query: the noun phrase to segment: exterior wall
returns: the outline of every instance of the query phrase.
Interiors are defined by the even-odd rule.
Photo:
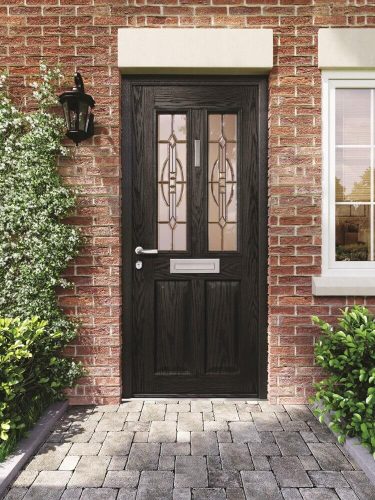
[[[350,297],[313,297],[311,290],[312,275],[320,275],[321,255],[320,199],[321,195],[321,78],[317,63],[317,32],[320,27],[375,27],[375,5],[369,0],[264,0],[29,0],[0,0],[0,68],[8,67],[13,85],[20,86],[20,93],[28,104],[27,94],[21,88],[37,71],[41,57],[49,64],[60,63],[67,78],[66,86],[70,86],[73,73],[78,68],[84,77],[87,89],[96,100],[96,136],[73,149],[74,157],[60,160],[61,172],[68,184],[80,187],[79,206],[71,221],[81,227],[85,236],[85,246],[66,274],[74,283],[74,289],[61,294],[61,304],[67,312],[80,317],[82,327],[78,338],[68,351],[88,367],[88,374],[71,394],[72,404],[117,402],[121,395],[121,324],[120,187],[121,169],[119,152],[120,138],[120,78],[117,66],[117,27],[159,27],[270,28],[274,29],[274,66],[269,81],[269,395],[272,402],[303,403],[312,391],[311,385],[320,375],[313,363],[313,341],[318,331],[311,326],[311,313],[327,317],[336,315],[340,307],[354,302],[374,304],[375,300]]]

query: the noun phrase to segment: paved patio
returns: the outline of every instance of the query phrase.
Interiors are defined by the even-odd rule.
[[[189,500],[242,500],[246,499],[325,500],[370,500],[375,499],[375,489],[337,443],[330,431],[318,422],[307,406],[292,406],[270,405],[266,402],[223,400],[173,400],[131,400],[115,406],[72,407],[37,454],[22,471],[5,498],[9,500],[100,500]]]

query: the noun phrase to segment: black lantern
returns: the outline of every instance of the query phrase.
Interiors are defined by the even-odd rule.
[[[80,73],[77,72],[74,76],[75,85],[71,91],[66,91],[60,95],[59,100],[62,105],[67,129],[66,135],[77,144],[80,142],[94,135],[94,117],[92,111],[96,101],[89,95],[85,94],[83,81]]]

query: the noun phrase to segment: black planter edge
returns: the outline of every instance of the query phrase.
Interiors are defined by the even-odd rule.
[[[33,428],[29,432],[28,436],[22,439],[19,443],[16,449],[4,462],[0,463],[0,499],[25,464],[44,442],[56,423],[64,414],[69,406],[67,401],[61,402],[57,402],[51,405],[40,418]]]
[[[347,452],[355,462],[363,471],[371,483],[375,486],[375,460],[372,455],[360,442],[358,438],[354,437],[347,437],[345,443],[341,445]],[[332,430],[333,429],[329,426],[330,420],[329,414],[324,415],[324,422],[335,436],[338,437],[338,434]],[[322,410],[322,404],[315,403],[312,408],[316,407]]]

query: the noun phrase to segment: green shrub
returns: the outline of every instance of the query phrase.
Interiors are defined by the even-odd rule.
[[[77,228],[65,223],[64,219],[73,212],[75,205],[75,195],[61,180],[57,167],[57,157],[68,153],[62,145],[65,130],[63,118],[52,110],[57,103],[56,86],[61,75],[58,70],[48,70],[42,63],[39,81],[33,83],[32,101],[28,101],[28,107],[17,107],[11,99],[5,75],[0,75],[0,316],[0,426],[0,459],[9,451],[16,441],[30,426],[50,402],[61,396],[63,388],[71,386],[80,373],[80,366],[58,354],[61,349],[76,336],[77,323],[66,317],[58,305],[56,288],[70,286],[62,275],[72,257],[77,255],[81,237]]]
[[[329,413],[333,430],[339,434],[339,442],[344,442],[346,436],[357,436],[365,447],[369,449],[375,457],[375,324],[374,317],[365,307],[355,306],[349,310],[347,307],[342,313],[338,326],[334,327],[314,316],[313,321],[320,327],[324,334],[315,345],[315,352],[316,362],[327,371],[329,376],[317,384],[316,402],[320,403],[321,407],[317,409],[316,413],[322,421],[325,414]]]
[[[53,332],[47,328],[47,322],[34,318],[25,320],[5,318],[0,318],[0,438],[3,444],[0,448],[0,457],[5,454],[20,436],[34,423],[47,404],[62,397],[64,388],[72,386],[81,369],[77,364],[61,356],[61,350],[67,343],[66,335],[58,331]]]

